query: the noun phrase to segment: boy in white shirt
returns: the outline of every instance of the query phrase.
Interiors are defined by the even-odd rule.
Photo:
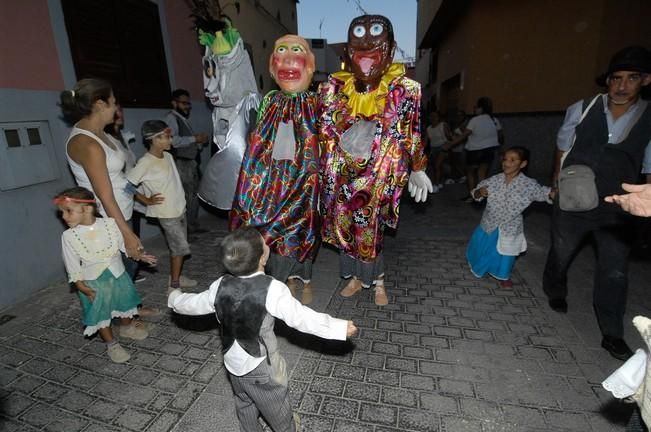
[[[231,232],[221,243],[222,264],[229,273],[214,281],[208,290],[197,294],[183,293],[179,290],[172,290],[169,295],[168,306],[178,313],[188,315],[201,315],[215,313],[221,324],[225,366],[229,373],[235,397],[235,404],[242,431],[259,431],[258,416],[263,416],[268,425],[275,431],[295,432],[297,426],[297,417],[292,415],[285,362],[279,352],[276,337],[273,330],[276,317],[282,320],[288,325],[300,331],[329,339],[344,340],[358,332],[353,322],[334,318],[329,315],[317,312],[303,305],[293,297],[289,289],[284,283],[264,274],[264,267],[269,256],[269,248],[259,233],[253,227],[244,227]]]
[[[127,179],[136,187],[141,185],[145,194],[136,194],[136,199],[147,205],[146,216],[157,218],[165,235],[170,253],[170,288],[195,287],[197,282],[181,275],[185,255],[190,255],[190,248],[187,238],[186,205],[183,187],[173,158],[169,152],[172,142],[171,129],[162,120],[147,120],[142,127],[142,134],[143,142],[148,151],[128,174]]]

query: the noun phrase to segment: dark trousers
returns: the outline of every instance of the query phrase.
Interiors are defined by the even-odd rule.
[[[564,212],[554,203],[551,231],[551,247],[548,255],[543,277],[543,290],[549,299],[565,299],[567,295],[567,273],[573,259],[588,235],[592,234],[596,249],[597,261],[594,275],[593,304],[598,322],[603,335],[621,338],[623,334],[623,318],[626,305],[628,282],[628,260],[630,248],[631,233],[625,216],[604,210],[603,205],[593,211],[585,212]]]

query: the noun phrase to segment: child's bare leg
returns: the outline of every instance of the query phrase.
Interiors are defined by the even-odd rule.
[[[102,328],[98,330],[98,332],[103,341],[107,343],[112,343],[114,340],[113,333],[111,328],[110,326],[108,327]]]
[[[356,278],[357,277],[352,277],[346,286],[340,293],[343,297],[350,297],[358,292],[362,289],[362,281]]]
[[[170,286],[173,288],[180,288],[180,278],[184,260],[184,256],[175,256],[170,256],[171,279]]]

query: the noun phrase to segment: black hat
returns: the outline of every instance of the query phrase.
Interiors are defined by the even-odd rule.
[[[651,73],[651,52],[642,46],[629,46],[615,53],[611,59],[607,71],[596,78],[596,82],[599,86],[606,87],[607,85],[606,81],[610,74],[619,71],[630,71],[647,73]]]

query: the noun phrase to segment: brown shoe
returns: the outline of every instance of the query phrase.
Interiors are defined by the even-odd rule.
[[[388,304],[388,299],[385,288],[383,285],[376,285],[375,290],[375,304],[379,306],[384,306]]]
[[[302,305],[307,305],[311,303],[313,300],[313,295],[312,286],[310,282],[306,283],[304,283],[303,288],[301,300]]]
[[[286,284],[288,287],[293,297],[296,297],[296,292],[299,287],[300,287],[300,283],[298,279],[296,278],[291,278],[287,280]]]
[[[362,281],[355,278],[352,278],[348,283],[344,289],[340,292],[340,295],[347,298],[352,296],[359,292],[362,288]]]
[[[160,309],[151,307],[142,307],[138,309],[138,315],[142,317],[155,317],[160,315],[161,313]]]

